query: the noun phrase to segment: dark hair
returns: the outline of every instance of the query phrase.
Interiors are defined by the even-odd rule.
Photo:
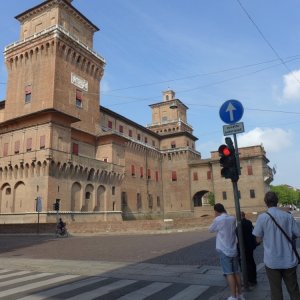
[[[266,193],[264,198],[265,204],[266,202],[267,207],[276,207],[278,203],[278,197],[276,193],[270,191]]]
[[[217,202],[214,206],[214,211],[218,212],[219,213],[226,213],[226,211],[223,205],[224,204],[218,203]]]

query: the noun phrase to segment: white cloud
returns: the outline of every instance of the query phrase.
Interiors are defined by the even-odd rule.
[[[272,153],[280,151],[284,148],[289,148],[292,144],[293,138],[293,134],[291,130],[286,131],[280,128],[268,128],[264,129],[260,128],[256,128],[244,134],[238,135],[238,147],[244,147],[262,144],[265,149],[267,153]]]
[[[283,79],[284,83],[282,99],[281,100],[286,103],[289,102],[300,102],[300,70],[297,70],[285,75],[284,75]]]

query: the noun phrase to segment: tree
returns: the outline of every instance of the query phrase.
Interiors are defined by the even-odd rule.
[[[209,192],[207,197],[208,199],[208,203],[212,206],[216,205],[215,204],[215,197],[213,193],[211,192]]]
[[[279,185],[277,186],[271,186],[271,191],[272,191],[276,193],[279,199],[279,203],[283,205],[296,205],[300,203],[300,192],[299,190],[295,190],[291,187],[284,185]]]

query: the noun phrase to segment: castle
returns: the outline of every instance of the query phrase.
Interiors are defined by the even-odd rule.
[[[203,159],[195,147],[196,138],[187,119],[187,106],[175,96],[175,92],[171,90],[163,91],[161,102],[150,105],[152,112],[152,123],[144,127],[102,106],[100,102],[100,82],[104,72],[105,60],[93,48],[93,36],[98,30],[97,26],[75,8],[71,0],[47,0],[15,17],[21,23],[20,39],[6,47],[4,53],[8,76],[6,99],[0,103],[0,205],[1,223],[30,223],[36,221],[36,212],[40,212],[41,222],[50,222],[55,216],[53,203],[59,202],[60,212],[77,222],[129,219],[190,217],[199,215],[209,208],[207,193],[211,192],[217,201],[224,203],[227,208],[234,208],[234,203],[231,182],[221,177],[218,151],[212,151],[210,159]],[[264,148],[260,145],[239,149],[241,170],[239,185],[240,206],[244,209],[252,210],[264,206],[263,197],[273,177]]]

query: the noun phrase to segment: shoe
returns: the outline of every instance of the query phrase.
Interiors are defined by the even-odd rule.
[[[226,299],[228,300],[235,300],[239,299],[231,296]]]
[[[245,298],[243,294],[239,294],[241,295],[238,295],[237,299],[240,300],[245,300]]]

